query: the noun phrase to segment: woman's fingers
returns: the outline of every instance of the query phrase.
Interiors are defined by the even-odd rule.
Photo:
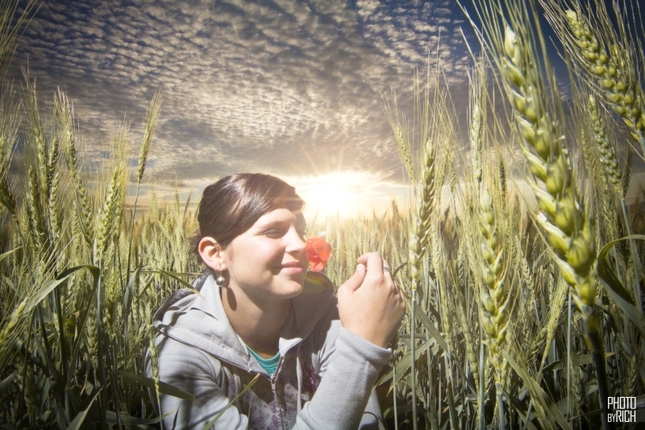
[[[384,261],[383,270],[384,274],[390,274],[388,275],[392,276],[392,273],[390,268],[388,264],[387,266],[387,261],[386,263],[384,259]]]
[[[366,274],[366,269],[364,265],[359,263],[356,268],[354,274],[339,288],[339,292],[342,289],[348,289],[353,291],[359,288],[363,282]]]
[[[358,259],[359,263],[366,265],[367,273],[366,271],[366,276],[370,276],[376,279],[380,279],[382,278],[389,282],[387,282],[383,285],[387,286],[391,286],[391,283],[393,280],[392,274],[389,267],[389,263],[381,258],[380,254],[376,253],[369,253],[363,255]]]
[[[357,260],[360,263],[365,265],[369,271],[377,272],[382,270],[383,265],[383,261],[379,253],[373,252],[374,253],[369,253],[361,255]]]
[[[344,327],[371,342],[383,347],[388,345],[398,326],[405,312],[405,300],[394,281],[387,261],[382,260],[378,253],[370,253],[359,257],[359,266],[365,265],[364,277],[360,285],[356,287],[359,277],[356,273],[339,289],[338,294],[340,319]]]

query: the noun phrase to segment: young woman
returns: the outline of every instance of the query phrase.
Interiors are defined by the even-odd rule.
[[[293,188],[278,178],[262,174],[238,174],[223,178],[206,188],[199,206],[199,234],[195,241],[195,250],[209,269],[193,283],[197,292],[187,289],[176,292],[156,313],[154,324],[159,333],[155,339],[160,380],[190,393],[196,398],[192,401],[161,394],[160,412],[164,415],[164,428],[202,429],[220,415],[213,427],[220,429],[339,429],[378,428],[380,409],[373,389],[377,376],[391,354],[389,344],[405,312],[404,297],[393,281],[387,262],[376,253],[360,255],[355,273],[334,293],[334,287],[324,275],[307,271],[308,263],[305,245],[305,220],[301,212],[303,203]],[[258,373],[259,378],[251,388],[238,396]]]

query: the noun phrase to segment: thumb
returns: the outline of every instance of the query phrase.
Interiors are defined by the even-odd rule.
[[[350,291],[354,291],[359,288],[363,281],[366,273],[366,267],[362,264],[358,264],[355,272],[341,287]]]

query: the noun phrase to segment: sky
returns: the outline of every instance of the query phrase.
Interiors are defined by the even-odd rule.
[[[160,194],[178,187],[198,198],[204,187],[224,175],[239,172],[262,172],[278,176],[295,186],[310,208],[325,211],[326,205],[347,213],[363,208],[366,213],[408,193],[389,126],[383,112],[383,94],[409,92],[415,68],[423,70],[439,56],[449,81],[464,84],[470,59],[461,32],[470,28],[454,0],[380,2],[376,0],[179,1],[45,0],[22,36],[12,63],[11,75],[18,81],[26,64],[44,102],[52,99],[57,86],[72,99],[81,134],[89,152],[106,147],[122,120],[128,120],[136,147],[149,104],[156,91],[161,90],[163,105],[144,179]]]
[[[130,125],[135,158],[147,110],[154,93],[161,91],[163,102],[144,182],[162,197],[178,188],[184,199],[190,192],[196,201],[205,186],[225,175],[238,172],[260,172],[277,175],[296,187],[311,212],[351,214],[385,209],[394,197],[404,201],[410,192],[383,109],[383,94],[409,94],[414,72],[440,61],[460,115],[467,111],[467,72],[472,63],[464,38],[475,45],[474,33],[455,0],[399,1],[357,0],[275,0],[269,1],[235,0],[186,1],[116,0],[45,0],[21,37],[8,75],[18,81],[26,65],[43,101],[51,101],[58,87],[71,99],[88,158],[107,156],[111,137],[125,119]]]

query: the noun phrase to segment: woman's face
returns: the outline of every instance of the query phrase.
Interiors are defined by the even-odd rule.
[[[234,238],[222,252],[223,263],[228,271],[230,288],[242,290],[251,300],[286,299],[299,295],[302,291],[308,264],[304,239],[305,221],[301,213],[296,214],[285,208],[279,208],[264,214],[248,230]]]

